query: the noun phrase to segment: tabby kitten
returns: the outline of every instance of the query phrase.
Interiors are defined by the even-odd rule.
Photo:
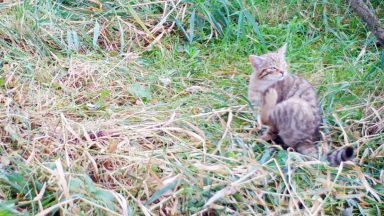
[[[276,51],[259,56],[251,55],[250,62],[253,68],[253,72],[250,77],[248,97],[253,106],[260,107],[260,113],[261,123],[270,127],[262,137],[266,141],[273,141],[286,147],[289,147],[302,154],[309,155],[314,155],[317,153],[316,142],[320,140],[320,127],[322,120],[322,111],[316,95],[316,91],[310,83],[302,78],[288,73],[288,65],[285,59],[287,44]],[[327,160],[333,165],[338,165],[343,161],[349,160],[353,158],[354,150],[350,146],[339,150],[327,155]]]

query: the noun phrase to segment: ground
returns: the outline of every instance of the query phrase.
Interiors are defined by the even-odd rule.
[[[355,214],[379,215],[383,212],[384,186],[384,51],[376,46],[375,39],[342,1],[175,1],[74,1],[5,1],[0,4],[0,153],[0,215],[26,214],[41,215],[58,213],[84,215],[168,215],[283,214],[328,215],[351,211]],[[356,149],[355,161],[333,168],[320,158],[309,158],[260,141],[261,129],[256,122],[257,115],[247,102],[247,79],[251,72],[247,56],[274,50],[288,42],[287,58],[290,65],[290,72],[307,78],[318,90],[325,116],[321,152],[327,152],[349,144]],[[380,18],[384,15],[384,2],[371,1],[371,6]]]

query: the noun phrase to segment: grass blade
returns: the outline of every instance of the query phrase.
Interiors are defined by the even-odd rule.
[[[249,23],[250,23],[254,31],[255,32],[258,39],[261,44],[264,51],[267,50],[266,43],[259,29],[258,25],[252,16],[249,12],[250,11],[244,10],[244,14],[248,22]]]
[[[70,51],[73,49],[74,45],[72,36],[72,32],[71,31],[67,31],[67,50]]]
[[[243,25],[243,21],[244,13],[241,11],[239,11],[238,16],[238,21],[237,25],[236,38],[237,42],[239,41],[241,33],[242,33]]]
[[[194,37],[194,32],[195,18],[195,14],[196,10],[194,9],[192,12],[190,20],[189,31],[189,38],[188,38],[190,45],[193,41]]]
[[[130,4],[125,5],[127,6],[129,12],[130,12],[134,19],[148,35],[149,36],[154,39],[155,39],[155,38],[148,28],[147,28],[145,24],[139,16],[138,14],[133,8]]]
[[[75,50],[78,51],[80,50],[80,43],[79,38],[77,32],[73,31],[72,32],[72,33],[74,45]]]
[[[189,35],[186,31],[179,19],[175,18],[175,22],[177,26],[182,32],[187,39],[189,41],[190,41],[189,36]]]
[[[167,184],[158,191],[153,194],[152,197],[143,205],[147,206],[149,205],[158,199],[162,196],[169,191],[173,190],[176,186],[178,186],[180,182],[180,178],[177,176],[176,175],[176,179]]]
[[[98,22],[96,20],[95,24],[93,37],[92,42],[94,48],[98,47],[97,42],[100,35],[100,26]]]

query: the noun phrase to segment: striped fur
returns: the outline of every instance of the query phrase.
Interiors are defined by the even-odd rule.
[[[341,162],[345,161],[349,161],[353,159],[354,157],[354,148],[349,146],[342,148],[333,152],[328,153],[326,156],[326,160],[328,160],[332,166],[339,166]]]
[[[307,155],[316,155],[317,151],[316,142],[320,140],[320,127],[322,120],[322,112],[321,107],[318,101],[316,91],[309,82],[302,78],[288,73],[288,65],[285,59],[286,45],[275,52],[268,53],[261,56],[250,56],[250,61],[254,71],[250,77],[248,96],[251,103],[255,106],[260,107],[260,115],[262,124],[269,126],[268,131],[261,137],[267,141],[280,141],[283,146],[292,148],[298,152]],[[350,160],[353,156],[353,148],[347,147],[327,155],[327,160],[333,165],[339,165],[341,161]]]

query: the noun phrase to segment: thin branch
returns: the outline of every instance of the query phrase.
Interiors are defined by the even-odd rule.
[[[362,1],[364,0],[347,0],[347,1],[352,9],[361,20],[366,23],[367,26],[370,31],[374,34],[377,39],[379,44],[383,46],[384,46],[384,28],[381,26],[380,21],[376,16],[373,11],[369,9],[367,5]]]

